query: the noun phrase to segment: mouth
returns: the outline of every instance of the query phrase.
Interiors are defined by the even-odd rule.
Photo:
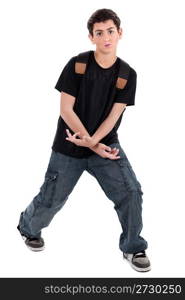
[[[106,47],[110,47],[112,45],[109,43],[103,45]]]

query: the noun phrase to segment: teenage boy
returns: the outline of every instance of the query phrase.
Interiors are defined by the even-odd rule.
[[[65,66],[56,84],[55,88],[61,93],[60,114],[58,121],[56,134],[53,142],[51,155],[43,184],[40,188],[40,191],[20,216],[19,223],[17,227],[30,250],[39,251],[44,249],[44,241],[41,235],[42,228],[47,227],[57,212],[62,208],[83,172],[86,171],[95,177],[108,198],[113,201],[122,229],[118,248],[123,252],[123,257],[127,259],[133,268],[138,271],[150,271],[151,265],[145,251],[148,247],[148,243],[140,234],[143,226],[142,219],[142,198],[143,192],[129,161],[119,141],[117,132],[126,106],[134,105],[135,101],[136,82],[137,72],[125,62],[116,56],[117,45],[122,36],[122,28],[120,28],[120,20],[114,11],[107,9],[99,9],[92,14],[88,21],[87,25],[91,42],[96,45],[96,51],[86,51],[86,59],[88,53],[88,60],[84,61],[84,53],[72,57]]]

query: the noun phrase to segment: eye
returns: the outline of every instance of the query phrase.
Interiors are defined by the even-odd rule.
[[[100,36],[101,34],[101,32],[97,32],[99,33],[95,34]]]
[[[114,31],[113,30],[109,30],[109,33],[114,33]]]

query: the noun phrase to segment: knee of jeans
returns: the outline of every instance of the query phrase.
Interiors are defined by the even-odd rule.
[[[143,195],[143,193],[140,182],[137,180],[130,186],[130,187],[129,191],[132,192],[136,192],[140,194],[141,195]]]
[[[140,183],[139,182],[138,180],[139,187],[138,185],[138,191],[142,196],[144,194]]]

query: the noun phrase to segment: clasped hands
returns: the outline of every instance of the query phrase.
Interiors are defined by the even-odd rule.
[[[77,132],[72,135],[69,130],[70,129],[66,129],[66,130],[68,137],[66,137],[67,140],[79,146],[87,147],[91,148],[89,147],[94,147],[97,143],[93,137],[85,136],[86,135],[82,136],[79,140],[77,137],[78,135],[80,138],[80,132]]]
[[[96,153],[102,157],[105,158],[113,160],[119,159],[121,157],[117,155],[119,151],[116,147],[112,149],[111,147],[104,145],[106,144],[98,143],[95,139],[95,138],[83,135],[82,138],[78,139],[75,137],[79,136],[80,138],[80,132],[75,133],[72,135],[69,130],[70,129],[66,129],[66,130],[68,137],[65,139],[79,146],[88,147]]]

